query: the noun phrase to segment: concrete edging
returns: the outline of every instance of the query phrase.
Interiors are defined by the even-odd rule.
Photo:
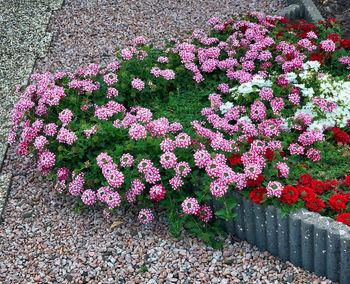
[[[318,213],[310,212],[304,209],[289,213],[283,219],[281,216],[281,209],[271,206],[264,206],[253,202],[249,199],[244,197],[238,192],[232,192],[228,195],[235,197],[238,202],[237,207],[233,210],[238,216],[232,220],[223,222],[222,225],[224,230],[228,233],[248,242],[253,245],[257,246],[261,251],[269,251],[272,255],[277,256],[284,261],[289,261],[295,265],[315,273],[320,276],[324,276],[333,281],[340,281],[341,284],[350,284],[350,227],[327,217],[322,216]],[[222,208],[221,204],[214,200],[214,209]]]

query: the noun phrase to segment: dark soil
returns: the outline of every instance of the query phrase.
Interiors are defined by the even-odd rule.
[[[350,0],[313,0],[313,1],[319,10],[322,15],[326,20],[330,18],[335,18],[337,22],[341,23],[340,24],[341,29],[342,33],[342,39],[350,39]]]

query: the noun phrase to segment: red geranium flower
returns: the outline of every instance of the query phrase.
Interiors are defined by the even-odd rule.
[[[347,208],[346,202],[348,201],[348,198],[345,196],[341,194],[334,194],[334,195],[330,197],[328,204],[331,208],[332,209],[336,211],[338,213],[342,210]]]
[[[346,213],[340,214],[336,220],[338,222],[342,222],[342,223],[347,225],[350,226],[350,212],[348,212]]]
[[[320,212],[325,206],[324,202],[319,198],[317,197],[315,197],[305,202],[306,207],[307,206],[310,211],[316,212]]]
[[[285,186],[282,192],[282,197],[281,195],[280,201],[287,204],[292,204],[296,202],[298,200],[299,194],[298,190],[293,186]]]
[[[250,193],[250,197],[252,201],[257,203],[260,204],[261,204],[261,202],[264,198],[264,194],[268,193],[267,192],[267,190],[265,188],[261,187],[257,187],[251,192]]]

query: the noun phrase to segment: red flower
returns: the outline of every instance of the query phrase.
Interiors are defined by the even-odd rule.
[[[313,200],[315,197],[316,199],[316,194],[314,192],[311,187],[308,186],[296,185],[296,187],[301,197],[304,201]]]
[[[341,41],[339,42],[341,42],[341,46],[346,49],[350,49],[350,39],[346,39]]]
[[[346,213],[340,214],[336,220],[338,222],[342,222],[342,223],[347,225],[350,226],[350,212],[348,212]]]
[[[268,193],[267,192],[267,190],[265,188],[261,187],[257,187],[251,192],[250,193],[250,197],[252,201],[257,203],[260,204],[261,204],[261,202],[264,198],[264,194]]]
[[[279,21],[283,24],[291,24],[291,22],[284,17]]]
[[[340,143],[344,145],[347,144],[349,144],[350,140],[350,137],[346,132],[340,131],[336,133],[335,134],[334,140],[336,143]]]
[[[343,180],[344,185],[350,186],[350,176],[348,175],[344,177],[346,178]]]
[[[331,208],[332,209],[336,211],[338,213],[342,210],[347,208],[346,202],[348,201],[348,198],[345,196],[341,194],[334,194],[334,195],[330,197],[328,204]]]
[[[318,195],[324,193],[324,192],[326,189],[326,188],[325,184],[321,181],[316,180],[312,180],[310,186],[311,184],[311,187],[315,194]]]
[[[334,18],[330,18],[327,20],[327,24],[332,24],[330,23],[338,24],[338,23]]]
[[[237,164],[242,164],[241,158],[240,154],[233,154],[233,155],[227,158],[231,165],[233,166]]]
[[[311,211],[316,212],[320,212],[325,206],[324,202],[319,198],[315,197],[305,202],[305,204],[308,208]]]
[[[331,127],[330,130],[335,134],[341,132],[341,130],[339,128],[335,127]]]
[[[274,160],[274,153],[271,149],[267,149],[264,155],[265,158],[271,162]]]
[[[313,54],[312,52],[309,60],[312,61],[319,61],[320,64],[322,64],[323,59],[323,55],[320,53],[314,52]]]
[[[312,176],[308,174],[303,174],[305,175],[299,175],[300,181],[300,183],[305,185],[306,184],[310,184],[312,181]]]
[[[259,174],[258,178],[255,180],[247,180],[247,186],[249,187],[253,187],[261,185],[264,179],[262,174]]]
[[[282,196],[280,197],[280,201],[287,204],[292,204],[296,202],[298,200],[299,194],[298,190],[295,187],[291,186],[285,186],[282,192]]]

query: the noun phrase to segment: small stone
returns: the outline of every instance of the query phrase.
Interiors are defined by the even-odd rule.
[[[25,213],[21,216],[24,218],[28,218],[32,217],[32,212],[28,212],[26,213]]]

